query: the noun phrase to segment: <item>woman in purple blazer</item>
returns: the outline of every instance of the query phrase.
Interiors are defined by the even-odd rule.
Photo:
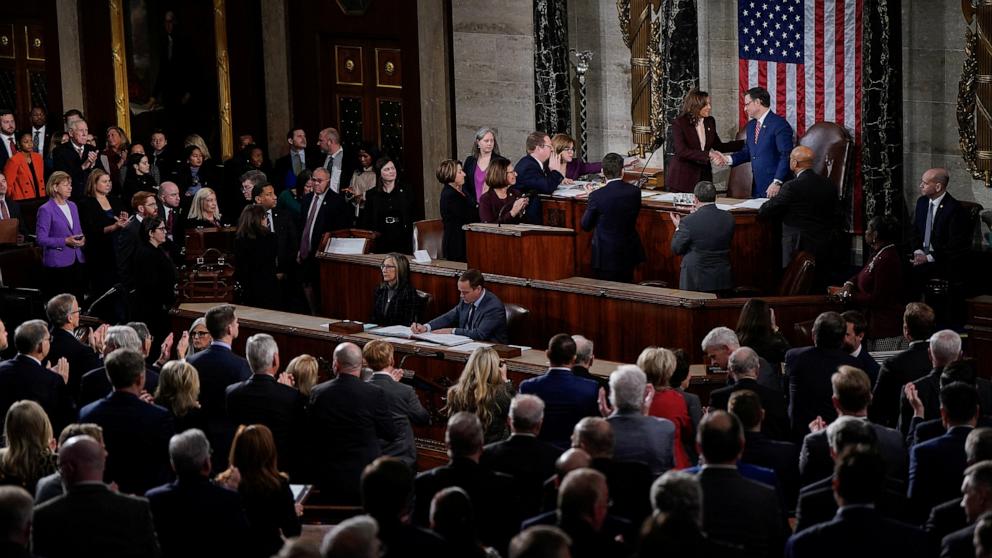
[[[707,92],[692,90],[684,98],[681,115],[672,121],[672,130],[674,146],[674,155],[668,162],[665,185],[667,191],[691,193],[699,181],[712,181],[712,171],[709,154],[711,149],[721,152],[732,152],[743,148],[743,141],[722,142],[717,132],[715,120],[711,115],[712,106]]]
[[[49,200],[39,207],[37,214],[36,235],[38,244],[43,249],[42,264],[46,269],[44,285],[48,296],[66,292],[73,294],[82,302],[86,285],[84,259],[82,248],[85,243],[78,210],[76,204],[68,200],[72,190],[72,181],[70,175],[64,172],[56,171],[51,176],[46,185],[46,190]]]

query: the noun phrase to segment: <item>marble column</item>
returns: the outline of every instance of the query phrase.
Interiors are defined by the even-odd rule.
[[[665,0],[658,15],[660,27],[661,43],[661,78],[656,85],[660,93],[660,107],[653,107],[652,111],[661,118],[652,119],[659,138],[664,136],[666,161],[675,153],[669,124],[679,114],[685,94],[699,85],[699,64],[697,8],[695,0]]]
[[[862,171],[865,222],[878,215],[906,216],[903,192],[902,78],[901,71],[901,33],[899,0],[867,0],[864,5],[863,27],[862,130]]]
[[[560,132],[571,133],[571,99],[569,81],[567,13],[565,0],[534,0],[534,34],[535,108],[536,128],[552,134]]]
[[[64,110],[74,109],[85,110],[83,95],[81,63],[80,54],[80,40],[78,16],[78,4],[76,0],[57,0],[56,9],[59,33],[59,58],[62,89],[61,91]]]
[[[291,83],[289,76],[289,70],[286,4],[284,0],[261,0],[261,7],[263,54],[263,61],[265,81],[266,120],[268,133],[267,141],[269,148],[269,158],[274,159],[282,155],[281,149],[285,142],[285,132],[291,125],[292,106]]]
[[[424,162],[421,179],[423,186],[425,219],[440,218],[439,203],[441,187],[435,176],[436,167],[439,162],[452,156],[454,149],[452,145],[452,113],[451,98],[452,78],[449,69],[450,46],[446,40],[436,39],[445,36],[446,14],[443,0],[418,0],[417,8],[418,32],[418,52],[420,75],[422,157]]]

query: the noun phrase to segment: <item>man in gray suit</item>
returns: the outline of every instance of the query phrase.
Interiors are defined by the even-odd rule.
[[[674,467],[675,426],[668,419],[644,415],[646,379],[644,372],[634,365],[622,365],[610,374],[610,401],[614,408],[607,420],[613,429],[615,437],[614,458],[618,460],[637,461],[647,464],[654,475],[659,475]]]
[[[394,367],[394,353],[392,345],[383,340],[375,340],[366,344],[362,351],[363,358],[374,372],[368,381],[379,387],[386,393],[387,407],[394,420],[399,436],[392,440],[379,439],[383,455],[396,457],[415,470],[416,456],[412,424],[427,425],[430,421],[429,415],[422,405],[413,388],[400,382],[404,370]]]
[[[700,181],[694,188],[695,203],[693,212],[684,218],[675,213],[670,214],[676,229],[671,244],[672,252],[683,257],[681,264],[680,288],[686,290],[714,292],[733,288],[733,280],[730,261],[730,248],[733,236],[734,219],[729,212],[720,209],[715,205],[716,189],[710,181]]]

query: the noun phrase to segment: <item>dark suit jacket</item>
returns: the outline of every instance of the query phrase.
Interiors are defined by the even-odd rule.
[[[972,231],[967,227],[970,223],[959,202],[950,193],[946,193],[934,213],[929,250],[938,269],[944,273],[953,270],[958,266],[970,247]],[[930,199],[922,195],[916,202],[914,224],[914,249],[923,249],[923,244]]]
[[[671,127],[674,145],[674,156],[669,159],[666,170],[665,186],[668,191],[691,193],[698,181],[712,181],[712,171],[709,155],[711,149],[721,152],[737,151],[743,147],[744,141],[723,142],[718,135],[715,119],[711,116],[703,119],[704,131],[704,143],[701,147],[695,125],[691,123],[689,115],[681,115],[674,119]]]
[[[798,436],[803,436],[809,432],[808,424],[819,415],[825,422],[831,422],[838,416],[832,404],[832,385],[830,379],[841,365],[857,366],[857,360],[841,350],[826,350],[813,346],[790,349],[786,354],[785,368],[789,389],[789,414],[793,433]]]
[[[463,225],[480,221],[479,212],[477,203],[474,198],[474,187],[470,182],[466,182],[461,194],[450,185],[445,185],[442,189],[440,196],[440,213],[443,224],[442,250],[444,259],[452,261],[464,261],[466,257],[466,250],[465,231],[461,229]]]
[[[709,407],[726,411],[730,396],[735,392],[741,390],[751,390],[758,394],[765,413],[765,418],[762,424],[762,432],[771,437],[778,440],[790,440],[790,426],[784,397],[782,393],[766,386],[753,379],[743,378],[733,384],[710,392]]]
[[[275,160],[273,167],[273,175],[270,179],[279,187],[279,191],[295,186],[296,182],[296,176],[293,171],[292,157],[291,152]],[[306,170],[312,170],[321,166],[326,157],[318,149],[306,148],[304,151],[305,160],[303,165]]]
[[[320,242],[324,233],[349,228],[352,220],[352,209],[342,196],[327,189],[320,206],[317,210],[314,219],[307,258],[312,258],[319,247]],[[316,197],[312,192],[304,197],[301,206],[301,211],[303,226],[301,230],[301,237],[307,234],[307,222],[311,204]]]
[[[162,181],[174,181],[176,171],[182,162],[179,156],[171,146],[166,145],[162,151],[156,154],[155,150],[150,148],[148,152],[149,162],[158,168],[160,177]]]
[[[333,380],[319,384],[312,390],[308,409],[309,419],[315,432],[313,452],[322,488],[333,501],[354,504],[360,501],[359,487],[361,474],[365,466],[381,455],[380,440],[393,441],[402,434],[398,431],[389,407],[386,393],[378,386],[364,382],[354,376],[343,374]]]
[[[132,288],[134,284],[135,264],[135,258],[138,248],[141,243],[140,239],[142,224],[138,219],[136,215],[132,215],[127,224],[120,232],[117,236],[117,246],[116,259],[118,271],[118,275],[125,286]]]
[[[229,349],[214,342],[204,350],[192,356],[187,361],[197,369],[201,387],[199,399],[206,425],[206,432],[214,452],[213,464],[216,471],[226,466],[228,451],[235,427],[226,416],[226,390],[228,386],[248,379],[253,374],[246,360],[235,354]]]
[[[94,168],[102,168],[99,156],[94,162],[94,166],[85,170],[81,166],[91,152],[98,152],[98,149],[90,145],[84,145],[82,158],[77,152],[71,140],[56,147],[52,154],[54,171],[67,172],[72,179],[72,191],[71,198],[75,200],[83,197],[87,178]]]
[[[289,273],[295,268],[301,234],[297,227],[296,223],[288,211],[283,211],[273,208],[272,213],[275,234],[277,239],[277,272],[284,273]]]
[[[474,340],[488,340],[500,343],[508,343],[508,336],[506,318],[506,311],[503,303],[492,291],[486,288],[472,316],[471,323],[469,321],[470,305],[462,302],[444,314],[428,322],[432,331],[437,329],[454,328],[453,334],[470,337]]]
[[[541,497],[541,488],[544,481],[555,474],[555,463],[562,451],[532,435],[526,434],[512,434],[507,440],[486,445],[480,463],[485,468],[509,475],[514,478],[521,501],[523,516],[529,517],[540,513]]]
[[[807,434],[803,440],[801,452],[799,457],[800,483],[805,486],[833,475],[834,463],[831,457],[825,429],[818,432]],[[905,483],[907,476],[907,465],[908,453],[901,434],[896,430],[880,425],[872,423],[877,436],[879,449],[886,465],[886,470],[889,477]]]
[[[803,487],[799,494],[799,498],[796,513],[797,522],[795,532],[799,532],[812,526],[830,521],[836,514],[838,509],[832,485],[833,481],[833,475]],[[908,520],[904,487],[902,483],[887,479],[882,493],[876,506],[880,513],[887,518],[897,520]]]
[[[551,368],[543,375],[531,378],[521,383],[518,390],[522,394],[531,394],[540,397],[545,404],[544,419],[539,438],[563,450],[570,447],[570,437],[577,422],[587,416],[599,416],[598,403],[598,384],[594,381],[576,377],[566,368]]]
[[[71,333],[61,328],[53,328],[51,332],[52,340],[46,360],[49,366],[55,366],[60,358],[65,357],[69,364],[69,374],[68,387],[70,394],[74,399],[78,396],[81,379],[85,373],[101,366],[100,356],[89,346],[82,343]]]
[[[976,554],[976,550],[974,546],[974,533],[976,528],[976,524],[972,524],[950,534],[943,538],[941,545],[941,558],[973,558]]]
[[[174,263],[182,264],[182,254],[185,250],[186,228],[186,215],[188,215],[188,208],[169,208],[169,211],[174,213],[173,222],[171,231],[167,231],[167,240],[165,246]],[[168,224],[167,220],[165,207],[159,202],[157,215],[161,218],[168,228]]]
[[[909,348],[893,356],[883,363],[879,372],[878,380],[874,387],[872,402],[869,408],[869,418],[874,422],[891,427],[897,427],[898,422],[900,397],[904,385],[926,375],[932,368],[928,353],[928,340],[912,341]]]
[[[756,198],[765,197],[767,188],[775,178],[783,182],[790,176],[789,156],[793,146],[793,130],[790,124],[781,116],[769,111],[764,119],[762,128],[756,144],[754,138],[757,119],[749,120],[745,127],[746,131],[745,143],[742,149],[732,154],[732,166],[748,162],[751,163],[754,186],[752,196]]]
[[[783,235],[798,233],[798,240],[792,247],[812,253],[820,260],[828,256],[838,233],[840,224],[838,193],[836,188],[830,180],[810,169],[800,173],[796,178],[783,184],[779,193],[759,208],[759,217],[781,219],[783,227]],[[791,258],[791,253],[783,254],[784,258]]]
[[[100,366],[83,375],[80,385],[77,401],[80,408],[100,399],[106,397],[114,390],[104,366]],[[146,368],[144,390],[154,395],[158,384],[159,374],[157,370],[150,368]]]
[[[581,227],[587,231],[593,230],[591,263],[593,268],[599,270],[622,270],[632,272],[636,265],[644,261],[644,251],[636,227],[637,218],[641,205],[640,189],[618,178],[609,181],[606,186],[589,194],[587,207],[581,219]]]
[[[869,378],[872,386],[876,385],[880,367],[877,361],[873,358],[865,346],[863,344],[861,351],[855,359],[859,362],[858,368],[865,372]]]
[[[734,218],[730,213],[717,208],[715,204],[708,204],[701,207],[693,213],[683,217],[671,241],[672,252],[683,257],[681,263],[680,288],[685,290],[716,291],[733,288],[733,278],[730,261],[730,248],[733,236]]]
[[[785,554],[786,558],[835,558],[839,556],[853,556],[866,557],[875,556],[924,557],[930,555],[925,535],[918,528],[885,518],[876,510],[865,507],[849,507],[839,511],[833,520],[810,528],[792,536],[786,545]]]
[[[714,467],[705,467],[698,474],[703,494],[703,530],[714,538],[729,543],[743,546],[748,556],[780,557],[788,527],[774,489],[770,487],[745,478],[734,468]]]
[[[542,225],[543,221],[539,194],[550,195],[555,191],[565,177],[557,171],[549,171],[546,164],[541,164],[532,156],[528,154],[518,160],[514,166],[517,174],[516,188],[525,195],[532,196],[525,213],[523,223]]]
[[[41,405],[50,419],[55,431],[59,431],[64,426],[75,420],[75,410],[67,387],[59,375],[43,367],[30,357],[19,353],[14,358],[0,363],[0,426],[4,422],[8,409],[18,400],[31,400]]]
[[[106,556],[144,558],[161,556],[149,504],[146,499],[112,492],[105,484],[85,484],[71,487],[66,494],[37,506],[34,511],[32,529],[33,550],[37,555],[55,558],[67,557]]]
[[[916,518],[921,521],[925,519],[933,507],[960,495],[962,476],[967,465],[964,443],[972,428],[964,426],[950,428],[944,435],[913,447],[910,452],[908,496]]]
[[[946,433],[946,429],[943,424],[940,418],[928,420],[924,420],[918,417],[913,417],[910,424],[909,434],[906,437],[906,447],[912,447],[918,444],[938,437]],[[987,428],[992,427],[992,416],[982,415],[978,417],[976,428]]]
[[[302,450],[305,415],[305,397],[296,389],[278,383],[274,377],[266,374],[254,374],[249,379],[230,385],[226,389],[226,406],[227,414],[233,425],[263,424],[269,428],[272,432],[279,458],[279,466],[284,470],[292,472],[298,471]]]
[[[6,196],[5,200],[10,218],[15,218],[19,220],[18,225],[18,234],[26,237],[31,231],[28,230],[26,220],[22,218],[22,214],[19,202]]]
[[[145,495],[148,500],[163,553],[166,558],[191,556],[214,557],[250,550],[243,545],[249,531],[249,526],[238,493],[214,484],[204,477],[189,477],[180,479],[150,490]]]
[[[772,439],[761,432],[745,432],[745,443],[744,452],[741,458],[743,462],[773,470],[778,478],[787,510],[794,509],[800,488],[798,462],[799,449],[794,443]]]
[[[904,391],[900,396],[900,408],[899,427],[908,440],[915,436],[918,441],[929,439],[936,430],[931,420],[936,420],[942,430],[944,426],[940,422],[940,404],[939,397],[943,367],[934,368],[928,375],[911,382],[916,386],[918,394],[924,407],[924,413],[923,420],[913,416],[913,410],[906,397]],[[985,420],[983,417],[992,411],[992,383],[983,378],[976,378],[976,388],[979,396],[980,412],[979,422]],[[920,427],[925,423],[929,423],[921,431]]]
[[[399,458],[412,468],[415,469],[417,455],[412,424],[425,425],[430,424],[430,416],[421,403],[413,387],[394,380],[386,373],[374,373],[369,380],[370,383],[379,387],[385,392],[388,407],[396,426],[396,430],[400,435],[391,440],[380,439],[382,454]]]
[[[169,440],[175,432],[172,416],[165,408],[144,402],[132,394],[116,391],[105,398],[94,402],[83,408],[80,413],[80,421],[96,423],[103,428],[104,441],[108,454],[106,464],[105,479],[109,482],[116,482],[122,493],[143,494],[150,489],[167,481],[171,475],[168,450]]]
[[[924,526],[925,530],[936,548],[944,538],[944,537],[967,526],[968,522],[964,509],[962,507],[962,498],[959,497],[933,507],[927,520]]]
[[[349,152],[347,149],[342,148],[341,161],[341,173],[339,183],[339,191],[350,187],[354,173],[358,168],[360,164],[356,151]],[[322,167],[332,172],[332,161],[328,160],[329,154],[317,149],[316,154],[316,165],[312,168]]]

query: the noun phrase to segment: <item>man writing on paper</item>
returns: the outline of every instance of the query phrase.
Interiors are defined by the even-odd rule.
[[[457,283],[461,301],[456,307],[426,324],[413,323],[410,330],[415,334],[431,332],[442,334],[452,334],[466,336],[476,341],[487,340],[503,343],[508,343],[508,336],[505,309],[501,300],[485,288],[482,273],[476,269],[469,269],[461,274]]]

